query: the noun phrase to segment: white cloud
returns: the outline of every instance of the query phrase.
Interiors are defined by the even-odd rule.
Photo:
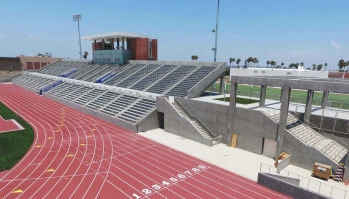
[[[35,36],[33,35],[29,35],[30,38],[35,38]]]
[[[337,50],[340,50],[341,46],[340,45],[335,43],[336,42],[332,42],[329,44]]]

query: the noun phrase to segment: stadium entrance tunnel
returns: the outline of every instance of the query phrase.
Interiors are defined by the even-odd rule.
[[[160,129],[164,129],[164,113],[158,112],[157,111],[158,116],[158,120],[159,126]]]

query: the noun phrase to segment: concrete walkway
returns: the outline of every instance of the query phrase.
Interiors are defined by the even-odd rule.
[[[260,170],[274,174],[276,174],[276,170],[273,165],[274,164],[274,160],[265,156],[252,153],[236,148],[232,148],[222,144],[218,144],[212,147],[207,146],[166,132],[161,129],[157,129],[138,134],[158,142],[175,149],[193,156],[245,177],[255,181],[257,181],[257,175]],[[301,186],[306,187],[316,192],[320,191],[321,194],[328,196],[332,196],[334,198],[349,198],[349,188],[342,183],[339,183],[332,180],[327,181],[311,177],[311,171],[290,165],[282,171],[280,175],[292,177],[301,179]]]

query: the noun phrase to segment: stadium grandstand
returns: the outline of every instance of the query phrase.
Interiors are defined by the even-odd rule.
[[[137,129],[139,123],[156,110],[156,96],[187,97],[195,97],[200,95],[224,73],[225,69],[225,63],[178,62],[142,61],[135,61],[131,60],[128,64],[123,65],[115,64],[94,63],[86,61],[78,61],[62,60],[51,64],[44,68],[36,72],[27,72],[21,76],[13,80],[13,83],[29,89],[37,93],[50,97],[59,99],[80,108],[90,109],[101,114],[104,119],[110,117],[116,120],[116,124],[120,125],[136,132],[145,129]]]

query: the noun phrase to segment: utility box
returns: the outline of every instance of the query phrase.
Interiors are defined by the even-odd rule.
[[[323,164],[316,162],[314,164],[312,176],[314,176],[328,180],[330,178],[332,171],[332,167],[328,165]]]

